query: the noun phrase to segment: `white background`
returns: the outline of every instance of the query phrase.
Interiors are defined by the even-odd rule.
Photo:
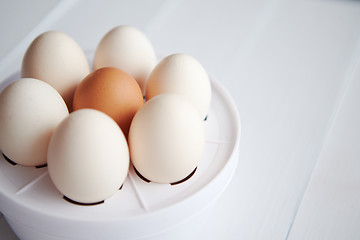
[[[148,36],[157,52],[166,55],[177,52],[187,53],[197,58],[211,75],[226,87],[236,102],[241,117],[242,131],[239,162],[233,180],[218,202],[214,213],[202,233],[203,239],[360,239],[360,1],[332,0],[240,0],[207,0],[193,1],[188,0],[82,1],[39,0],[7,1],[1,0],[0,8],[0,81],[20,69],[22,56],[30,42],[39,34],[47,30],[63,31],[75,39],[85,51],[93,50],[104,34],[115,26],[125,24],[137,27]],[[17,239],[0,214],[0,240]]]

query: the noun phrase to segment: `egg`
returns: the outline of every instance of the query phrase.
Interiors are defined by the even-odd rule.
[[[95,70],[103,67],[116,67],[125,71],[135,78],[139,84],[142,91],[144,91],[147,78],[156,63],[156,56],[152,45],[148,38],[139,30],[133,27],[122,25],[123,26],[118,26],[109,31],[101,40],[97,47],[94,58],[93,67]]]
[[[48,151],[48,168],[50,177],[57,189],[67,198],[78,203],[90,204],[102,201],[113,195],[122,185],[127,175],[129,166],[129,152],[126,140],[121,130],[115,122],[107,115],[99,111],[92,109],[83,109],[73,112],[61,122],[51,138]]]
[[[143,96],[140,88],[136,81],[127,73],[119,69],[111,67],[104,67],[96,70],[87,76],[78,87],[74,96],[73,106],[74,110],[85,108],[91,108],[99,110],[107,114],[116,121],[126,136],[127,136],[131,122],[136,112],[144,104]]]
[[[57,91],[47,83],[36,79],[28,78],[24,78],[16,81],[7,86],[0,94],[0,148],[4,155],[13,162],[26,166],[40,166],[46,164],[47,160],[47,152],[50,139],[54,131],[60,122],[68,116],[68,110],[65,103]]]
[[[141,176],[150,181],[161,183],[174,183],[182,180],[195,170],[202,157],[205,140],[205,134],[204,125],[196,108],[183,96],[174,94],[161,94],[149,100],[136,114],[131,125],[129,135],[129,145],[132,163]]]
[[[207,73],[200,63],[193,57],[189,55],[180,53],[168,56],[158,63],[149,76],[146,87],[146,100],[150,99],[155,96],[164,93],[174,93],[182,95],[188,98],[198,110],[199,114],[205,119],[209,111],[211,99],[211,85]]]
[[[29,46],[23,58],[21,72],[21,76],[24,78],[35,78],[47,82],[58,91],[65,101],[70,112],[72,108],[72,99],[77,86],[80,82],[90,71],[89,65],[86,57],[83,51],[77,43],[70,37],[62,32],[54,31],[48,31],[35,38]]]

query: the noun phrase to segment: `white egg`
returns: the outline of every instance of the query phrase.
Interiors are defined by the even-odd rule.
[[[9,85],[1,92],[0,97],[0,147],[2,152],[10,159],[16,163],[27,166],[38,166],[46,164],[47,160],[47,152],[50,139],[55,129],[58,125],[68,114],[68,110],[65,103],[57,91],[48,84],[42,81],[30,78],[24,78],[14,82]]]
[[[69,36],[61,32],[54,31],[50,31],[42,34],[35,38],[28,48],[23,58],[21,74],[22,77],[39,79],[48,83],[56,89],[64,99],[70,111],[72,108],[72,101],[74,93],[78,85],[84,77],[88,75],[90,71],[89,65],[86,57],[83,51],[77,43]]]
[[[100,42],[96,50],[93,65],[94,70],[104,67],[114,67],[122,69],[136,79],[143,92],[144,90],[146,81],[149,74],[155,65],[156,63],[156,57],[155,52],[151,43],[143,33],[134,27],[122,25],[114,28],[105,35]]]
[[[198,110],[203,119],[205,119],[209,111],[211,98],[211,86],[208,75],[203,67],[196,59],[189,55],[185,54],[173,54],[160,61],[151,73],[148,79],[146,87],[146,99],[150,99],[155,96],[164,93],[173,93],[180,94],[188,98]]]
[[[49,175],[57,189],[68,198],[76,202],[83,203],[93,203],[102,201],[114,194],[122,185],[127,175],[129,166],[129,152],[127,143],[123,133],[114,120],[107,115],[97,110],[91,109],[81,109],[71,113],[67,118],[63,120],[52,136],[49,146],[48,155],[48,163]]]
[[[205,142],[205,132],[203,122],[194,106],[188,100],[181,96],[173,94],[161,94],[148,101],[144,105],[136,114],[131,125],[129,135],[129,145],[131,153],[131,159],[135,168],[142,176],[151,181],[161,183],[172,183],[180,181],[187,177],[197,167],[202,156]]]

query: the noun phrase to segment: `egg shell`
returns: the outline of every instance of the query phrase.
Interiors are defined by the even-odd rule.
[[[188,98],[198,110],[203,119],[205,119],[209,111],[211,99],[211,86],[209,78],[205,70],[199,62],[193,56],[179,53],[168,56],[160,61],[152,71],[148,79],[146,87],[146,99],[148,100],[157,95],[164,93],[174,93],[182,95]]]
[[[156,55],[152,45],[148,38],[139,30],[133,27],[122,25],[123,26],[118,26],[109,31],[101,40],[96,50],[93,65],[94,70],[104,67],[116,67],[125,71],[135,78],[139,84],[142,91],[144,91],[147,78],[154,67],[156,63]]]
[[[99,110],[107,114],[115,120],[123,131],[126,137],[127,136],[131,122],[136,112],[144,104],[143,96],[140,88],[136,81],[127,73],[119,69],[111,67],[104,67],[106,68],[101,68],[89,74],[81,83],[75,92],[73,106],[74,110],[85,108],[91,108]]]
[[[55,129],[62,120],[68,116],[68,110],[65,103],[57,91],[47,83],[36,79],[28,78],[24,78],[16,81],[7,86],[0,94],[0,148],[3,153],[14,162],[26,166],[38,166],[46,164],[47,160],[47,152],[50,139]]]
[[[186,99],[180,95],[170,94],[163,94],[157,96],[146,102],[142,108],[136,114],[131,125],[129,135],[129,144],[131,155],[131,159],[135,168],[142,176],[151,181],[159,183],[172,183],[185,179],[197,166],[202,156],[205,142],[205,132],[203,122],[194,106]]]
[[[50,177],[59,191],[67,197],[74,201],[81,203],[92,203],[102,201],[114,194],[122,185],[127,175],[129,166],[129,152],[126,140],[121,130],[115,122],[107,115],[99,111],[92,109],[83,109],[71,113],[66,119],[64,119],[54,133],[49,145],[48,156],[48,167]]]
[[[22,77],[35,78],[47,82],[57,90],[65,101],[70,112],[72,108],[72,99],[77,86],[81,81],[90,71],[89,65],[86,57],[83,51],[77,43],[70,37],[64,33],[56,31],[48,31],[35,38],[29,46],[23,58],[22,64],[21,75]]]

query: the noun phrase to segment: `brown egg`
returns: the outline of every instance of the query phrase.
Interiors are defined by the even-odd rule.
[[[118,124],[127,138],[128,135],[129,127],[134,116],[137,111],[144,103],[141,89],[135,79],[125,72],[117,68],[109,67],[104,67],[94,71],[84,78],[82,82],[79,85],[75,93],[73,101],[73,111],[84,108],[91,108],[99,110],[105,113],[114,119]]]

